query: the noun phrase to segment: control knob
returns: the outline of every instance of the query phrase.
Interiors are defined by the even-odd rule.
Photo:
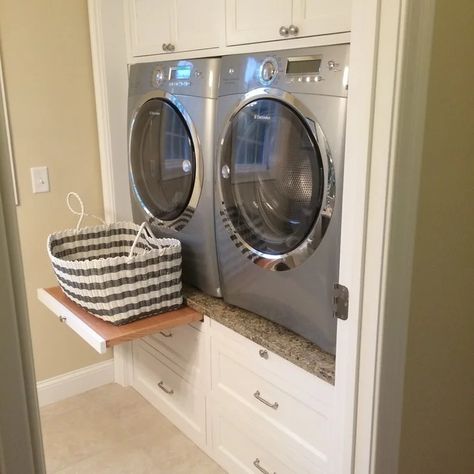
[[[162,82],[164,78],[164,74],[162,69],[160,68],[156,68],[153,72],[152,80],[153,84],[155,87],[159,87]]]
[[[260,80],[262,84],[267,85],[273,82],[277,74],[278,70],[278,66],[274,58],[266,58],[263,62],[260,69]]]

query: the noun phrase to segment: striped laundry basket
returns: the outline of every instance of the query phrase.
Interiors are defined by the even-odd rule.
[[[146,222],[140,226],[131,223],[113,223],[99,226],[68,230],[52,234],[48,237],[47,248],[57,280],[67,296],[72,300],[92,314],[115,325],[123,324],[152,315],[179,308],[183,303],[181,276],[181,243],[175,239],[159,239],[154,237]],[[82,210],[78,228],[84,214]]]

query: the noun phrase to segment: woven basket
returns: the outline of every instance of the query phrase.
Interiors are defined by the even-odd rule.
[[[181,243],[175,239],[156,239],[146,224],[140,226],[130,223],[113,224],[69,230],[52,234],[48,237],[47,248],[55,274],[62,289],[69,298],[97,317],[116,325],[122,324],[163,312],[179,308],[183,303],[181,276]]]

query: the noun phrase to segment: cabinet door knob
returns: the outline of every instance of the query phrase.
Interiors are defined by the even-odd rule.
[[[167,44],[165,43],[162,44],[162,49],[163,51],[167,51]]]
[[[282,25],[279,29],[279,34],[284,37],[287,37],[289,34],[289,29],[287,27],[283,26]]]
[[[64,316],[59,316],[59,321],[62,323],[67,321],[67,318]]]
[[[263,349],[260,349],[259,352],[260,357],[265,358],[263,359],[267,359],[269,358],[268,351]]]
[[[175,50],[175,46],[173,44],[169,43],[168,43],[167,47],[167,51],[172,52]]]
[[[295,36],[299,33],[299,29],[298,27],[294,25],[290,25],[288,29],[289,34]]]

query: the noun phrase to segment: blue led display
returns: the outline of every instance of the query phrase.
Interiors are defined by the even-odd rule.
[[[191,75],[191,67],[189,66],[177,66],[175,70],[174,78],[178,80],[186,80],[190,79]]]

